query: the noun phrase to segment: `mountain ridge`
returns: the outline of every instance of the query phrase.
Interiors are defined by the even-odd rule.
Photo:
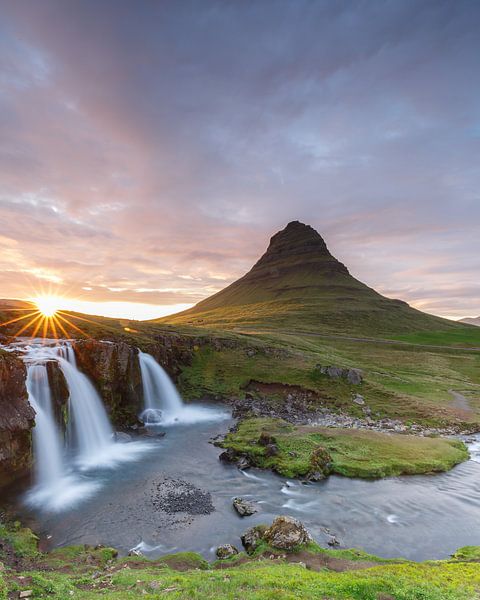
[[[292,221],[283,229],[272,236],[267,250],[246,274],[222,290],[184,311],[154,321],[174,325],[185,324],[218,328],[255,327],[308,329],[339,333],[400,334],[421,330],[434,330],[466,327],[460,324],[416,310],[401,300],[387,298],[352,276],[347,267],[332,255],[321,235],[310,226],[298,221]]]

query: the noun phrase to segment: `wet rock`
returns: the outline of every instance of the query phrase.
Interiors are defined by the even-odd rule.
[[[248,554],[252,553],[255,551],[262,540],[265,532],[268,528],[264,525],[257,525],[259,526],[252,527],[245,531],[241,538],[242,544]]]
[[[247,456],[241,456],[238,460],[236,464],[237,464],[238,469],[243,470],[249,469],[251,467],[251,463]]]
[[[329,546],[334,547],[341,545],[340,544],[339,540],[333,535],[332,534],[327,542],[327,543]]]
[[[128,552],[128,556],[133,556],[140,557],[144,556],[140,549],[133,548]]]
[[[219,460],[224,461],[222,462],[232,463],[236,462],[238,459],[238,455],[233,449],[229,448],[222,452],[219,456]]]
[[[292,517],[286,516],[280,516],[275,519],[270,527],[264,533],[263,538],[268,544],[276,548],[287,550],[292,550],[296,547],[312,541],[312,537],[302,523],[298,520]]]
[[[221,560],[230,558],[231,557],[238,554],[238,549],[234,546],[230,544],[225,544],[220,546],[219,546],[216,551],[216,556]]]
[[[258,511],[252,503],[241,498],[238,497],[233,499],[233,506],[239,515],[243,517],[246,516],[250,516]]]

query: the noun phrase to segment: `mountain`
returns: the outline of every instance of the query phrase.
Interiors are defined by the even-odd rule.
[[[469,324],[471,325],[480,326],[480,315],[479,317],[473,318],[469,318],[469,317],[461,319],[460,322],[463,323]]]
[[[426,314],[412,308],[403,301],[386,298],[352,276],[345,265],[338,261],[329,251],[323,238],[311,227],[294,220],[271,238],[268,249],[248,273],[221,291],[183,312],[160,319],[156,322],[178,325],[190,325],[223,328],[241,327],[245,328],[292,329],[301,331],[371,335],[392,335],[420,331],[446,330],[467,327],[457,323]]]

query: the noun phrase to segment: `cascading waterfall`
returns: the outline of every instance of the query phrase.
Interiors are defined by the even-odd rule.
[[[69,445],[77,450],[79,461],[86,466],[94,466],[103,462],[106,454],[110,453],[113,443],[113,431],[108,419],[104,406],[97,392],[87,376],[79,371],[76,364],[75,353],[71,346],[66,345],[58,348],[57,360],[65,378],[69,391],[69,412],[68,439]]]
[[[35,464],[38,487],[56,489],[60,485],[65,473],[63,461],[63,448],[59,432],[54,417],[46,364],[29,364],[27,374],[27,388],[29,401],[36,413],[33,437]]]
[[[27,388],[30,402],[36,413],[33,432],[36,479],[34,487],[27,493],[26,502],[40,510],[54,512],[66,509],[89,497],[99,489],[102,480],[90,469],[101,467],[115,467],[119,463],[135,460],[154,447],[150,444],[138,441],[125,443],[115,441],[114,434],[101,399],[89,379],[77,369],[74,348],[67,342],[48,345],[44,343],[32,342],[24,346],[17,344],[15,348],[24,353],[24,359],[27,366]],[[48,377],[47,362],[56,360],[64,376],[69,391],[67,435],[65,447],[53,411],[51,391]],[[83,474],[78,473],[79,466]]]
[[[225,410],[191,404],[185,405],[171,379],[165,371],[152,356],[139,350],[138,354],[143,386],[144,402],[144,410],[140,417],[146,426],[181,424],[191,424],[203,421],[221,420],[227,418],[229,414]]]
[[[154,424],[178,419],[183,409],[183,403],[173,383],[165,371],[156,361],[152,356],[139,350],[139,361],[142,379],[145,409],[141,416],[142,420],[147,424]]]

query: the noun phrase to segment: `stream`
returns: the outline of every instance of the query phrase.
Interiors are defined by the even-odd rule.
[[[251,525],[271,522],[276,515],[287,514],[302,520],[319,544],[326,547],[331,534],[336,536],[342,547],[356,547],[384,557],[403,557],[414,560],[445,558],[459,547],[479,544],[480,536],[480,439],[469,447],[473,458],[444,474],[399,477],[370,481],[333,476],[322,482],[307,485],[256,469],[242,471],[217,459],[221,451],[208,441],[224,432],[233,422],[219,405],[211,407],[212,420],[163,426],[164,437],[141,436],[141,451],[135,460],[77,474],[87,486],[90,480],[96,483],[95,494],[88,494],[76,505],[58,512],[45,512],[39,507],[29,508],[20,500],[18,510],[48,541],[50,547],[78,544],[102,544],[115,547],[125,554],[134,547],[150,558],[177,551],[198,551],[211,560],[218,545],[229,542],[241,549],[240,535]],[[232,499],[237,496],[257,502],[259,513],[249,517],[239,517],[232,506]],[[180,489],[184,490],[190,510],[177,512],[175,505],[166,513],[161,501]],[[213,507],[206,506],[209,493]],[[139,442],[124,443],[126,448]]]

